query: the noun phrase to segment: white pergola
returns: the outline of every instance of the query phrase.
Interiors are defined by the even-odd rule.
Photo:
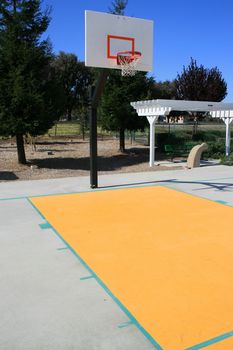
[[[138,115],[147,117],[150,125],[150,159],[149,163],[151,168],[154,164],[155,152],[155,124],[160,116],[167,116],[171,111],[202,112],[209,112],[212,118],[219,118],[223,120],[226,126],[226,155],[229,156],[230,152],[230,143],[231,139],[230,134],[230,125],[233,120],[233,103],[214,102],[200,101],[169,100],[158,99],[156,100],[149,100],[143,101],[131,102],[131,104],[136,110]]]

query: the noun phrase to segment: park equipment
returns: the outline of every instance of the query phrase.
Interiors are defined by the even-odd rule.
[[[145,72],[152,71],[153,65],[153,21],[142,19],[91,11],[85,11],[85,65],[98,68],[120,69],[124,71],[126,66],[130,65],[130,70],[147,71]]]
[[[101,68],[100,73],[95,85],[91,90],[90,94],[91,106],[90,129],[90,184],[92,189],[98,187],[97,152],[97,109],[108,75],[108,69],[116,69],[121,70],[122,76],[132,76],[136,74],[136,71],[152,71],[153,64],[153,21],[142,19],[116,15],[92,11],[85,11],[85,65],[90,67]]]
[[[136,110],[138,115],[147,117],[150,124],[150,159],[149,163],[150,167],[154,167],[155,151],[155,124],[158,120],[159,116],[164,116],[168,115],[171,111],[190,112],[209,112],[212,118],[219,118],[223,120],[226,126],[226,156],[230,156],[230,142],[231,138],[230,129],[230,125],[233,120],[233,103],[218,102],[206,101],[198,101],[172,100],[158,99],[156,100],[151,100],[131,102],[131,104]]]

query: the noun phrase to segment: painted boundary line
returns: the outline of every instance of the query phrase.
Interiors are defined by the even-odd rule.
[[[126,189],[136,188],[153,187],[164,187],[175,191],[180,192],[193,197],[209,201],[224,205],[230,207],[232,207],[233,205],[226,201],[220,200],[216,200],[196,195],[177,188],[173,188],[168,185],[168,184],[164,184],[165,182],[169,182],[169,184],[176,183],[177,182],[169,180],[167,181],[162,181],[154,184],[128,185],[130,186],[124,185],[124,188],[120,185],[114,188],[108,187],[110,188],[101,188],[84,191],[72,192],[55,194],[37,195],[26,197],[4,198],[0,198],[0,203],[1,201],[14,200],[22,200],[22,199],[31,201],[28,199],[31,198],[47,197],[58,196],[62,196],[80,194],[87,193],[91,193],[107,191],[112,191]],[[45,221],[48,221],[45,219],[44,217]],[[190,184],[192,183],[191,181]]]
[[[29,197],[23,196],[21,197],[14,197],[4,198],[0,198],[0,201],[10,201],[13,200],[11,201],[15,200],[19,200],[26,199]]]
[[[47,221],[44,223],[39,224],[39,227],[42,229],[50,229],[51,227],[51,226]]]
[[[161,185],[159,186],[164,187],[173,191],[174,191],[186,194],[188,196],[189,196],[203,200],[215,203],[230,207],[232,207],[233,205],[233,204],[228,204],[230,203],[222,200],[216,200],[200,196],[197,195],[192,193],[186,192],[183,190],[177,188],[173,188],[167,185]]]
[[[169,179],[167,180],[156,180],[154,181],[152,180],[148,182],[143,183],[127,184],[112,185],[100,187],[96,189],[91,189],[82,191],[61,193],[55,193],[39,195],[33,195],[14,197],[6,197],[0,198],[0,201],[20,200],[25,199],[38,197],[59,196],[75,194],[104,191],[115,190],[126,188],[139,188],[151,186],[162,186],[170,188],[166,185],[162,185],[165,183],[173,184],[177,184],[176,180],[178,179]],[[195,180],[195,184],[197,182],[202,182],[204,185],[207,181],[207,185],[209,181],[233,179],[233,177],[226,177],[222,178],[218,178],[206,180]],[[184,193],[188,193],[181,190],[175,189],[176,190]],[[192,181],[190,181],[189,184],[192,184]],[[199,198],[204,198],[202,197],[196,196]],[[178,180],[179,181],[183,182],[181,181],[183,180]]]
[[[216,337],[209,340],[196,345],[188,348],[184,350],[198,350],[209,346],[217,343],[228,338],[232,337],[233,335],[233,331],[226,333],[222,335]]]
[[[90,193],[108,191],[113,191],[122,189],[133,188],[140,188],[152,186],[164,186],[160,184],[164,182],[165,181],[159,182],[161,181],[155,181],[153,185],[153,180],[151,183],[147,184],[140,184],[122,185],[118,185],[115,187],[110,187],[112,186],[93,189],[87,190],[74,192],[60,193],[54,193],[48,194],[27,196],[15,197],[4,198],[0,198],[0,202],[3,201],[23,200],[21,199],[27,200],[30,198],[48,197],[55,196],[62,196],[78,194],[86,193]]]
[[[52,225],[48,222],[44,216],[31,201],[30,198],[27,198],[28,201],[34,209],[38,214],[41,217],[49,224],[50,224],[51,228],[55,234],[59,237],[74,255],[82,264],[96,280],[98,283],[112,299],[120,308],[125,314],[129,319],[140,331],[150,342],[155,348],[157,350],[164,350],[156,341],[136,319],[130,312],[121,302],[110,290],[104,283],[96,274],[85,262],[66,241]]]

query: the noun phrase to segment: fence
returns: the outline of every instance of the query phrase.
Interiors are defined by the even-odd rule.
[[[83,136],[83,131],[79,122],[75,121],[65,121],[63,122],[58,122],[54,127],[50,129],[46,135],[50,137],[76,137],[80,138],[84,136],[89,138],[89,131],[87,128]],[[155,134],[167,133],[186,136],[184,135],[186,134],[192,135],[193,131],[193,124],[174,124],[172,123],[168,124],[163,123],[163,124],[156,124]],[[198,124],[196,132],[199,133],[205,133],[214,134],[220,138],[225,138],[225,125],[221,122],[217,123],[202,123]],[[146,144],[148,144],[149,136],[149,128],[146,128],[144,132],[138,131],[135,132],[127,131],[125,133],[126,140],[128,140],[132,143],[136,142]],[[118,138],[120,133],[114,132],[109,132],[98,128],[98,136],[100,139],[113,138]]]

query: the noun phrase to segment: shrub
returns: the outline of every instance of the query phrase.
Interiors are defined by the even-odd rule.
[[[225,156],[221,158],[221,164],[231,166],[233,166],[233,155],[232,153],[229,157]]]
[[[160,133],[156,135],[156,142],[159,148],[160,149],[164,150],[164,145],[167,144],[175,145],[179,144],[183,144],[187,141],[191,139],[190,135],[183,133]]]
[[[203,154],[203,158],[206,159],[210,158],[217,159],[223,158],[225,154],[225,143],[220,141],[215,141],[217,142],[208,142],[208,148]]]
[[[201,131],[197,132],[194,136],[193,134],[193,141],[200,141],[204,142],[211,141],[216,141],[218,137],[214,132],[208,132]]]

